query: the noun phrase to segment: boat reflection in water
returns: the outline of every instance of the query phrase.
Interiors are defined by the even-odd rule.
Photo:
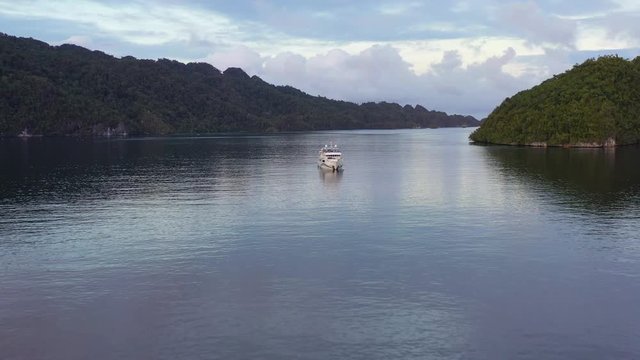
[[[320,178],[325,185],[335,185],[339,183],[340,182],[343,175],[343,171],[334,171],[330,169],[321,167],[319,167],[318,171]]]

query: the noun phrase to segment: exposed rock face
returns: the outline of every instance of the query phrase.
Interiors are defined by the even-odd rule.
[[[581,142],[573,144],[566,145],[565,147],[573,147],[594,148],[607,148],[614,147],[616,146],[616,142],[615,138],[611,137],[604,142],[602,143],[595,142],[589,143],[585,142]]]
[[[607,140],[603,145],[605,147],[615,147],[617,145],[616,142],[615,138],[612,137],[608,139]]]
[[[127,136],[128,132],[126,126],[121,122],[115,127],[106,126],[103,124],[98,124],[93,126],[92,131],[92,136],[103,136],[107,137],[114,136]]]
[[[615,138],[611,137],[606,140],[606,141],[602,143],[596,142],[581,142],[570,144],[566,144],[560,145],[561,147],[570,148],[608,148],[617,147]],[[525,146],[538,147],[560,147],[557,145],[550,145],[545,142],[534,142],[532,143],[524,144]],[[513,145],[520,145],[515,143],[510,144]]]

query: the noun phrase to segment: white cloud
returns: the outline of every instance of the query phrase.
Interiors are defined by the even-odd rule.
[[[279,85],[291,85],[310,94],[356,102],[379,101],[389,101],[413,105],[420,104],[428,108],[483,117],[504,98],[541,80],[540,76],[526,67],[520,67],[520,77],[507,72],[507,66],[516,64],[516,51],[512,48],[503,49],[502,53],[482,61],[465,65],[459,52],[454,50],[441,53],[441,59],[432,66],[432,71],[422,74],[416,74],[397,48],[387,45],[374,45],[353,55],[339,48],[307,58],[301,55],[290,52],[281,53],[274,56],[260,56],[258,52],[246,48],[222,53],[215,53],[208,57],[213,65],[223,70],[226,62],[237,64],[246,63],[250,65],[245,71],[252,75],[258,75],[266,81]]]
[[[578,37],[576,43],[576,48],[581,51],[615,50],[619,50],[632,48],[640,46],[640,42],[638,38],[629,34],[629,30],[634,29],[630,27],[620,31],[613,30],[619,27],[613,26],[609,28],[602,26],[588,24],[584,24],[579,27]]]
[[[459,1],[455,3],[451,9],[452,12],[457,13],[462,13],[467,12],[471,10],[471,4],[467,1]]]
[[[50,1],[35,0],[33,1],[10,2],[0,1],[0,14],[8,15],[14,17],[32,19],[46,19],[71,22],[94,26],[99,31],[121,39],[134,44],[145,45],[154,45],[163,44],[174,41],[190,41],[195,29],[207,31],[204,35],[213,38],[220,36],[227,37],[234,33],[235,24],[231,23],[228,19],[213,12],[200,12],[180,6],[170,5],[159,7],[148,7],[141,3],[134,3],[111,5],[103,4],[96,1],[84,0],[72,1],[68,0]]]
[[[588,51],[617,50],[636,49],[640,47],[640,3],[636,1],[618,0],[611,0],[616,5],[604,10],[587,13],[580,13],[576,15],[568,15],[560,16],[563,20],[573,21],[576,25],[576,33],[575,48],[579,51]]]
[[[217,68],[222,71],[230,67],[237,67],[241,68],[247,73],[252,75],[262,73],[263,58],[256,52],[245,46],[236,46],[238,47],[231,48],[221,52],[212,53],[203,60],[209,62]]]
[[[392,16],[405,14],[423,7],[424,5],[421,1],[401,2],[395,1],[393,2],[389,2],[381,5],[377,8],[379,12],[384,15],[392,15]]]
[[[486,60],[491,57],[499,55],[507,48],[513,47],[520,56],[538,56],[544,54],[544,48],[531,44],[522,39],[513,37],[475,37],[473,38],[465,38],[434,40],[406,41],[393,43],[393,46],[399,49],[401,54],[405,60],[411,64],[413,69],[416,73],[421,74],[429,72],[434,64],[440,61],[443,53],[453,50],[457,51],[460,55],[463,66],[465,67],[471,64]]]
[[[66,39],[61,42],[61,44],[71,44],[81,46],[87,48],[92,48],[93,42],[92,38],[88,36],[80,35],[73,35]]]
[[[576,22],[550,14],[544,13],[537,3],[532,1],[527,2],[508,4],[500,11],[499,18],[518,33],[523,36],[529,41],[536,44],[543,44],[560,45],[568,47],[573,47],[575,43]]]
[[[616,11],[623,12],[639,12],[640,10],[640,3],[636,0],[613,0],[611,1],[617,5],[617,7]]]
[[[141,0],[130,2],[91,0],[31,0],[17,1],[0,0],[0,19],[11,19],[12,23],[22,21],[52,21],[56,30],[54,43],[68,42],[87,47],[108,44],[114,54],[149,58],[147,50],[153,49],[155,57],[166,57],[188,61],[205,60],[222,70],[228,67],[240,67],[250,74],[257,74],[267,81],[295,86],[312,94],[355,101],[393,101],[401,103],[420,104],[433,109],[484,116],[502,99],[570,67],[580,56],[593,57],[593,52],[608,49],[630,50],[640,48],[640,3],[632,0],[585,0],[579,7],[555,0],[505,2],[473,0],[460,0],[450,3],[443,3],[408,0],[380,1],[367,0],[357,6],[336,1],[314,3],[286,1],[276,3],[257,0],[253,2],[213,2],[166,0],[161,1]]]
[[[492,57],[483,61],[472,64],[466,67],[462,66],[460,55],[457,51],[450,51],[444,54],[441,62],[433,67],[437,70],[432,73],[425,74],[419,77],[424,99],[430,102],[423,102],[439,109],[452,109],[451,111],[463,114],[471,114],[477,117],[485,116],[506,97],[518,91],[528,88],[540,80],[535,74],[527,72],[523,73],[519,76],[512,75],[506,71],[506,67],[513,62],[516,57],[516,51],[512,48],[506,48],[502,55]]]

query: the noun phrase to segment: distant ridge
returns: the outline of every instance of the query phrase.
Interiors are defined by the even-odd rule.
[[[479,122],[471,116],[449,115],[419,106],[403,106],[393,103],[366,103],[361,105],[312,96],[289,86],[275,86],[267,83],[256,76],[250,77],[239,68],[230,68],[222,73],[211,65],[202,63],[185,64],[167,59],[153,60],[141,60],[128,56],[119,59],[99,51],[93,51],[74,45],[52,46],[37,40],[0,34],[0,135],[7,136],[17,135],[25,130],[32,134],[49,135],[152,135],[224,132],[268,132],[310,130],[478,126]]]
[[[540,146],[591,147],[607,147],[640,143],[640,56],[630,61],[617,56],[604,56],[597,59],[590,59],[568,71],[543,82],[539,85],[508,98],[484,120],[479,128],[470,135],[471,140],[481,143]]]

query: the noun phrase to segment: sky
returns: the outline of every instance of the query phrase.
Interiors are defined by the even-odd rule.
[[[414,0],[284,0],[280,1],[258,0],[126,0],[0,0],[0,31],[11,35],[36,38],[52,45],[71,43],[119,57],[130,55],[147,59],[167,58],[185,62],[206,62],[223,71],[228,67],[238,67],[273,84],[294,86],[312,95],[355,102],[382,101],[424,106],[429,109],[484,118],[507,97],[533,86],[589,58],[614,54],[630,59],[640,55],[640,0],[529,1],[489,0],[420,1]]]

